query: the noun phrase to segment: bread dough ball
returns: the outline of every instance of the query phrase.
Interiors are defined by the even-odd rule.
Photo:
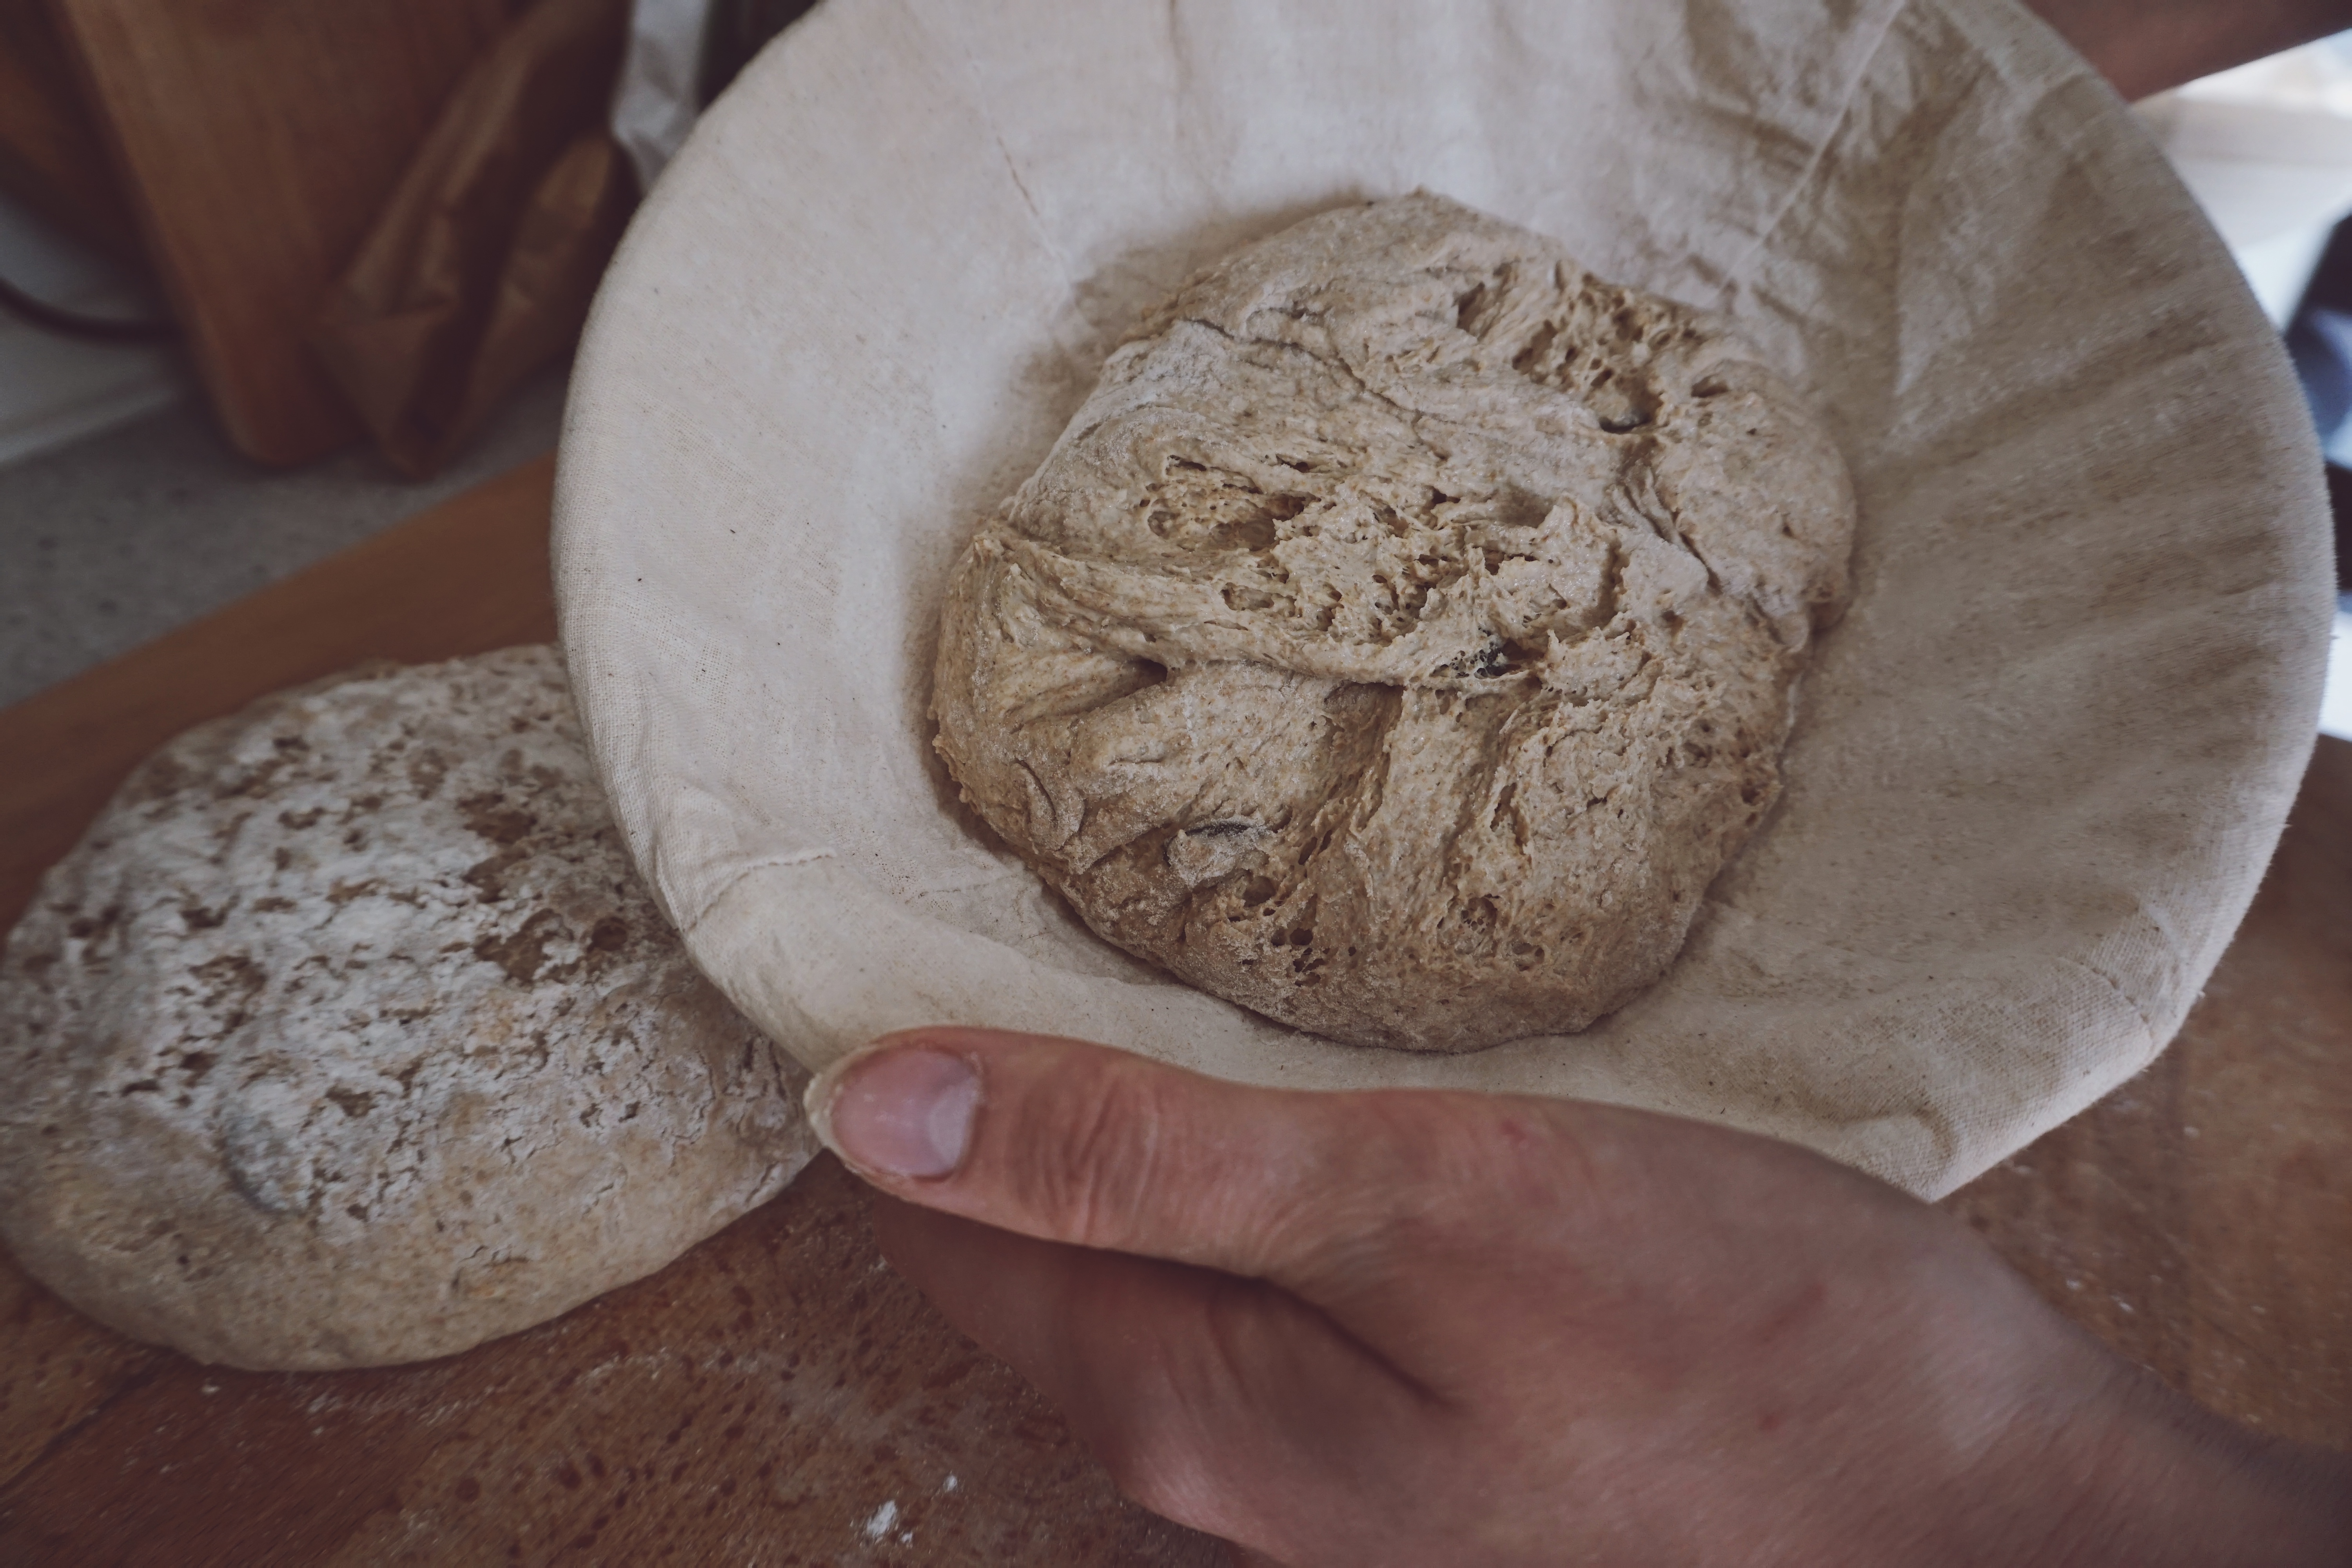
[[[1191,281],[1122,345],[1039,471],[982,525],[949,585],[935,671],[936,743],[969,804],[1106,939],[1204,989],[1292,1026],[1364,1046],[1456,1052],[1584,1027],[1647,987],[1671,965],[1708,885],[1770,809],[1807,644],[1842,608],[1855,505],[1841,454],[1795,392],[1723,321],[1590,276],[1551,240],[1421,194],[1322,215],[1233,255]]]
[[[440,1356],[531,1325],[656,1268],[778,1191],[815,1152],[798,1099],[806,1077],[696,973],[628,862],[586,753],[562,667],[552,649],[533,647],[434,667],[383,668],[272,697],[183,736],[140,767],[78,847],[51,872],[0,957],[0,1231],[27,1270],[100,1322],[205,1360],[261,1370],[353,1367]]]

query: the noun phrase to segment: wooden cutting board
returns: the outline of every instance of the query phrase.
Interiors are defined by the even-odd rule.
[[[93,1326],[0,1259],[0,1561],[14,1564],[619,1563],[1211,1565],[1223,1549],[1123,1504],[1050,1409],[940,1321],[877,1257],[857,1184],[826,1157],[778,1198],[659,1273],[532,1331],[425,1366],[334,1374],[252,1374],[205,1368]],[[2325,742],[2256,907],[2180,1040],[2151,1072],[1948,1203],[2077,1321],[2219,1410],[2285,1435],[2352,1447],[2352,744]],[[550,468],[542,461],[0,716],[1,926],[15,921],[42,866],[68,846],[137,758],[178,730],[276,688],[373,657],[432,658],[551,636],[545,556]]]
[[[49,0],[57,24],[76,58],[89,106],[107,141],[148,251],[226,432],[240,451],[267,464],[299,464],[345,444],[360,432],[343,400],[313,361],[301,335],[329,281],[346,265],[458,78],[516,8],[506,0]]]
[[[2251,910],[2175,1043],[2140,1077],[1947,1201],[2072,1319],[2211,1409],[2279,1436],[2352,1451],[2352,742],[2321,737],[2283,839]]]

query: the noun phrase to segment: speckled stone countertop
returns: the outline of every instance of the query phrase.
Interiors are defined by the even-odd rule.
[[[0,708],[14,703],[435,505],[554,446],[565,384],[561,369],[530,383],[478,443],[446,474],[422,484],[403,480],[370,449],[358,446],[310,467],[283,472],[261,468],[231,452],[200,403],[187,399],[118,429],[0,467]]]

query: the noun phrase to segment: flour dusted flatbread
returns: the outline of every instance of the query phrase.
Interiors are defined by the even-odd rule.
[[[79,847],[50,874],[0,957],[0,1231],[26,1269],[102,1322],[205,1360],[257,1368],[331,1368],[436,1357],[532,1324],[652,1270],[778,1191],[814,1152],[797,1095],[806,1078],[698,976],[629,866],[588,763],[562,664],[551,648],[520,648],[463,662],[371,671],[273,697],[178,739],[137,771]]]
[[[950,584],[934,679],[938,745],[969,803],[1108,941],[1267,1016],[1356,1044],[1450,1052],[1583,1027],[1653,983],[1674,960],[1707,886],[1770,808],[1807,644],[1842,608],[1854,502],[1841,455],[1795,394],[1722,321],[1592,278],[1543,237],[1425,195],[1325,214],[1235,254],[1187,284],[1122,346],[1042,468],[980,531]]]

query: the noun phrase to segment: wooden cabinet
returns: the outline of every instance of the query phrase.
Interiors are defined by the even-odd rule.
[[[0,0],[0,139],[21,162],[95,133],[121,195],[66,192],[100,215],[94,227],[128,217],[184,331],[193,360],[230,442],[249,457],[276,466],[303,463],[355,438],[359,426],[305,346],[303,332],[327,283],[343,268],[455,83],[509,16],[512,0]],[[9,92],[18,78],[34,85],[30,96]],[[45,18],[57,47],[42,44]]]

